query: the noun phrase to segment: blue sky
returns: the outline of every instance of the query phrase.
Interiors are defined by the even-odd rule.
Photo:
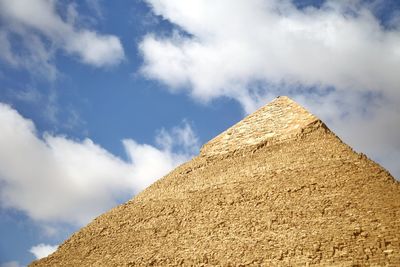
[[[0,122],[3,128],[0,135],[0,266],[24,266],[36,258],[45,256],[75,231],[106,210],[129,199],[173,168],[197,154],[200,146],[259,107],[279,95],[289,95],[325,121],[346,143],[383,165],[396,177],[400,177],[400,88],[400,4],[397,0],[357,1],[235,1],[181,1],[175,0],[119,1],[89,0],[82,1],[44,0],[0,0]]]

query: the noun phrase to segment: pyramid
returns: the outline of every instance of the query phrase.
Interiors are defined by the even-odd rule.
[[[199,155],[171,172],[126,203],[108,211],[74,234],[59,247],[57,251],[46,258],[33,262],[32,266],[246,266],[400,266],[400,184],[387,171],[364,155],[355,152],[328,129],[323,122],[287,97],[279,97],[247,117],[203,146]]]

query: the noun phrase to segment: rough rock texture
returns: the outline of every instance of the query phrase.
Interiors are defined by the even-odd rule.
[[[68,239],[55,253],[44,259],[32,263],[32,266],[151,266],[186,265],[213,266],[400,266],[400,184],[385,170],[362,154],[357,154],[329,130],[320,120],[286,97],[280,97],[270,103],[212,140],[204,146],[199,156],[177,168],[128,202],[102,215]]]

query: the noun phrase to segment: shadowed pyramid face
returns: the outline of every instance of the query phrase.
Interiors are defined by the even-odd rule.
[[[206,144],[204,146],[201,151],[201,155],[208,156],[227,153],[239,150],[245,147],[268,143],[274,143],[289,139],[303,132],[307,128],[316,123],[321,122],[318,118],[286,96],[282,96],[277,98],[273,101],[250,115],[232,127],[222,133]]]
[[[305,266],[312,264],[319,266],[400,266],[400,184],[381,167],[361,154],[356,153],[336,136],[317,118],[288,98],[279,97],[207,143],[203,148],[199,156],[180,166],[126,203],[107,212],[76,233],[47,258],[34,262],[33,266],[186,266]]]

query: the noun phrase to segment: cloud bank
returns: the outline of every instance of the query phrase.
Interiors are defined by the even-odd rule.
[[[397,72],[400,66],[400,28],[385,29],[367,7],[360,4],[350,4],[356,1],[328,1],[320,8],[311,7],[300,10],[289,1],[262,1],[258,0],[244,1],[195,1],[185,2],[174,0],[148,0],[154,12],[178,26],[190,35],[177,32],[170,37],[161,37],[151,34],[145,36],[140,46],[145,62],[142,71],[148,77],[160,80],[170,86],[171,90],[186,89],[193,96],[206,101],[221,96],[229,96],[238,100],[249,111],[255,108],[246,101],[254,100],[257,82],[262,82],[280,87],[294,85],[326,87],[332,86],[344,90],[366,90],[381,91],[399,97],[398,85],[400,81],[400,77]]]
[[[4,0],[0,0],[0,58],[12,66],[17,67],[32,68],[37,67],[39,73],[53,79],[56,74],[56,70],[52,63],[55,51],[62,49],[64,53],[75,57],[83,63],[97,67],[101,67],[115,65],[121,62],[124,58],[124,51],[119,38],[113,35],[100,34],[93,30],[85,29],[76,23],[78,15],[73,4],[70,4],[66,9],[66,18],[61,17],[57,10],[59,6],[58,1],[46,0],[16,0],[10,1]],[[17,40],[21,43],[21,47],[17,48],[13,47]],[[21,55],[19,49],[23,48]]]
[[[222,96],[237,100],[248,114],[278,95],[290,95],[319,116],[347,142],[357,149],[367,153],[390,169],[395,176],[400,177],[400,170],[395,158],[400,158],[400,91],[398,86],[400,82],[400,20],[398,14],[394,12],[385,25],[374,15],[374,9],[385,1],[342,1],[326,1],[320,6],[299,8],[289,0],[279,1],[246,0],[240,1],[210,1],[196,0],[188,2],[175,0],[146,0],[154,13],[175,25],[175,30],[169,35],[153,33],[147,34],[139,45],[144,61],[141,72],[145,77],[163,82],[171,92],[185,92],[198,101],[207,103]]]
[[[190,159],[198,147],[197,140],[189,124],[185,122],[169,131],[163,129],[156,138],[158,146],[138,143],[130,138],[122,141],[129,160],[124,160],[115,156],[89,139],[81,141],[72,140],[62,136],[56,136],[46,133],[42,137],[38,136],[33,122],[22,117],[18,112],[7,105],[0,103],[0,124],[3,128],[0,132],[0,192],[1,208],[14,208],[24,212],[33,220],[48,223],[67,223],[82,226],[90,220],[121,202],[127,200],[178,165]],[[187,141],[187,137],[191,137],[191,141]]]

